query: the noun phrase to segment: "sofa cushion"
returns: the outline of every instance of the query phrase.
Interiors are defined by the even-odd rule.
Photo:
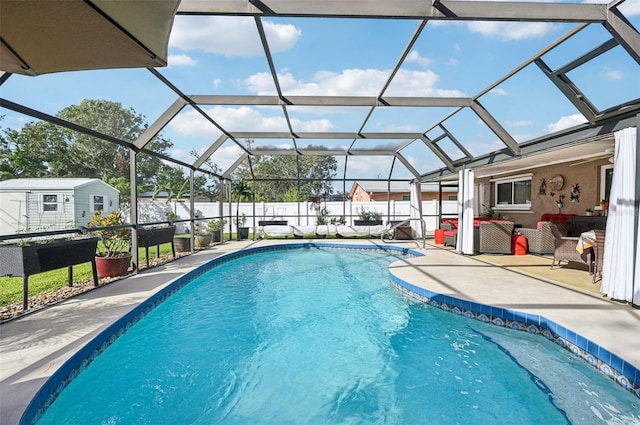
[[[576,215],[574,214],[543,214],[540,219],[540,221],[564,222],[568,222],[570,221],[570,217]]]

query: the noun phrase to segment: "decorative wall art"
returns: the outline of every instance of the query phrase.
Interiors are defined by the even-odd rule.
[[[546,193],[547,183],[545,178],[542,178],[540,182],[539,191],[539,195],[546,195]]]
[[[554,190],[558,191],[562,189],[564,185],[564,179],[562,175],[558,174],[556,174],[549,179],[549,185],[552,190]]]
[[[579,203],[580,197],[580,188],[579,183],[576,183],[572,186],[570,198],[570,202],[575,203]]]

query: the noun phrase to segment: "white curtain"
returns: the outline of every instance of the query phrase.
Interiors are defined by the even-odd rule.
[[[640,271],[638,260],[634,263],[634,256],[636,245],[636,236],[634,232],[636,225],[635,209],[636,201],[636,128],[627,128],[614,133],[615,139],[615,157],[613,174],[609,200],[609,214],[607,220],[603,267],[602,292],[611,298],[617,300],[632,301],[634,289],[634,274],[637,282]],[[640,298],[636,292],[636,301]]]
[[[475,214],[474,211],[474,196],[475,192],[474,183],[474,174],[473,170],[465,170],[459,171],[458,204],[458,232],[457,236],[456,249],[464,254],[473,255],[474,242],[473,223]]]
[[[410,225],[413,231],[413,234],[418,238],[422,238],[422,224],[421,226],[422,212],[421,185],[415,182],[411,182],[410,189],[410,219],[411,217]]]

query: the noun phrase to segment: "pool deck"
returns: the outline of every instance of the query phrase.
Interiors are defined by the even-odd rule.
[[[541,315],[579,334],[640,368],[640,340],[637,336],[640,328],[640,310],[625,304],[609,300],[591,288],[590,279],[584,279],[585,271],[574,271],[586,284],[568,285],[553,278],[562,276],[563,270],[547,272],[550,261],[534,256],[465,256],[427,241],[426,248],[416,241],[391,241],[387,243],[421,251],[425,256],[405,259],[392,264],[391,271],[398,278],[434,292],[482,304]],[[28,404],[43,383],[72,355],[102,330],[146,299],[185,273],[221,255],[250,247],[297,242],[301,240],[264,240],[256,241],[227,242],[87,292],[40,311],[0,325],[0,423],[7,425],[17,424]],[[332,239],[314,241],[341,244],[382,244],[380,240],[366,240]],[[536,275],[536,266],[541,272]]]

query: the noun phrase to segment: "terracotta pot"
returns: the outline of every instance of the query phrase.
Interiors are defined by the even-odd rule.
[[[191,250],[191,239],[189,238],[184,238],[180,237],[182,238],[174,238],[173,241],[175,249],[178,252],[190,252]]]
[[[126,275],[131,261],[132,256],[130,254],[122,257],[95,257],[98,277],[100,278],[107,277],[116,277]]]

